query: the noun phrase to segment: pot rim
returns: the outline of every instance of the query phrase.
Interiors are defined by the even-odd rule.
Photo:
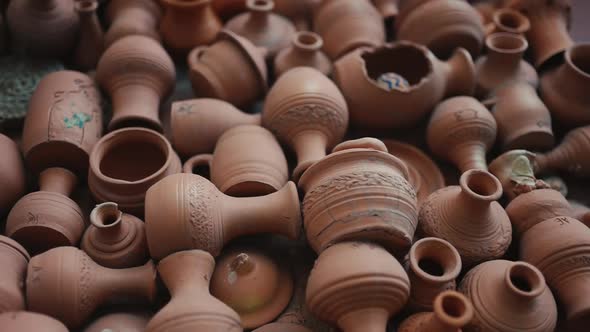
[[[522,36],[518,34],[507,32],[498,32],[490,34],[486,39],[485,42],[487,50],[492,50],[497,53],[506,54],[517,54],[524,53],[528,48],[528,41]],[[521,43],[520,47],[516,47],[510,48],[500,47],[495,44],[499,40],[508,40],[517,41]]]
[[[578,50],[584,50],[588,52],[589,58],[590,56],[590,43],[580,43],[572,46],[568,48],[565,52],[565,60],[566,64],[570,66],[574,71],[585,78],[590,79],[590,71],[584,71],[576,64],[572,58],[572,54]],[[590,63],[590,58],[589,60]]]
[[[206,5],[211,3],[213,1],[211,0],[160,0],[162,3],[170,6],[183,9]]]
[[[530,29],[530,22],[528,18],[524,15],[517,11],[511,8],[500,8],[493,12],[492,21],[495,25],[500,26],[504,30],[510,33],[519,34],[524,33]],[[510,27],[503,23],[502,19],[507,16],[516,20],[520,23],[517,28]]]
[[[435,282],[449,282],[455,280],[459,275],[462,268],[462,264],[460,255],[456,248],[449,242],[443,239],[432,237],[427,237],[421,239],[413,244],[409,253],[409,261],[412,272],[424,280]],[[427,257],[417,257],[417,249],[419,245],[430,246],[434,242],[439,246],[443,246],[449,249],[455,259],[457,264],[447,271],[446,268],[442,275],[438,276],[428,273],[418,265],[421,258],[429,258]],[[443,264],[439,264],[443,268]]]

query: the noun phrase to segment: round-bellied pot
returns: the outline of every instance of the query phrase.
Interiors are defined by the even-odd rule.
[[[0,325],[7,331],[33,331],[56,332],[69,332],[68,328],[60,321],[51,317],[41,314],[28,311],[16,311],[12,312],[0,313]]]
[[[3,267],[3,277],[0,281],[0,313],[17,311],[26,309],[24,283],[26,275],[27,266],[30,259],[29,253],[17,242],[7,237],[0,235],[0,263]]]
[[[2,157],[0,160],[0,186],[3,190],[0,194],[0,216],[5,216],[15,203],[19,199],[25,194],[26,188],[26,182],[25,171],[22,157],[19,149],[16,143],[8,137],[0,133],[0,154]]]
[[[567,173],[580,177],[590,177],[590,155],[587,153],[590,152],[590,125],[570,130],[560,144],[551,151],[544,153],[538,153],[535,155],[534,166],[535,173],[542,174],[551,171],[559,171]]]
[[[414,314],[403,321],[398,328],[397,332],[430,332],[434,331],[441,332],[457,332],[461,331],[472,321],[474,314],[474,310],[470,300],[460,293],[452,290],[448,290],[439,294],[435,299],[432,306],[432,312],[425,312]]]
[[[277,77],[291,69],[297,67],[313,67],[329,77],[332,71],[332,64],[329,58],[322,52],[323,40],[318,34],[310,31],[299,31],[293,37],[291,47],[286,48],[278,53],[274,60],[274,73]]]
[[[110,26],[105,35],[105,47],[109,46],[119,39],[131,35],[140,35],[149,37],[159,42],[160,38],[159,32],[157,28],[162,15],[160,4],[152,0],[110,0],[106,12],[106,19]]]
[[[85,328],[82,332],[104,332],[108,331],[119,332],[143,332],[150,318],[150,314],[143,312],[117,312],[108,314],[107,314],[95,320],[87,326]]]

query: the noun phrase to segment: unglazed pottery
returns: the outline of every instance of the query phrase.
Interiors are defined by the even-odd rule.
[[[51,250],[32,258],[28,267],[26,284],[27,304],[29,310],[46,314],[60,320],[71,329],[76,329],[82,326],[99,306],[124,298],[128,300],[135,299],[140,302],[153,303],[157,292],[156,281],[156,270],[152,260],[140,267],[125,269],[110,269],[100,266],[82,251],[74,247],[60,247]]]
[[[259,327],[274,320],[286,307],[290,302],[293,291],[293,282],[291,274],[286,265],[280,264],[273,258],[261,251],[252,248],[234,249],[224,253],[218,258],[215,270],[211,278],[211,294],[232,308],[240,315],[242,328],[251,329]]]
[[[431,236],[444,239],[451,243],[460,254],[464,267],[470,267],[481,262],[502,257],[510,245],[512,238],[512,228],[508,216],[502,207],[497,201],[502,195],[502,186],[498,179],[486,171],[478,170],[469,170],[461,175],[459,186],[450,186],[439,190],[432,194],[422,206],[419,215],[419,234],[423,236]]]
[[[410,282],[412,286],[410,296],[408,303],[408,308],[413,311],[432,311],[436,297],[444,291],[449,290],[455,290],[456,286],[456,279],[461,271],[462,267],[461,259],[458,251],[448,242],[442,239],[432,237],[428,237],[420,240],[413,244],[408,255],[409,264],[407,269]]]
[[[135,332],[143,332],[150,318],[150,317],[147,313],[137,312],[119,312],[107,314],[95,320],[87,326],[86,326],[82,332]]]
[[[75,46],[79,25],[78,15],[74,12],[74,0],[49,0],[45,1],[29,0],[10,1],[6,13],[6,18],[11,37],[12,48],[17,52],[23,52],[29,55],[41,57],[63,57],[69,54]]]
[[[549,152],[542,154],[536,154],[534,168],[536,173],[544,173],[550,171],[563,171],[581,177],[586,177],[590,176],[590,159],[588,154],[590,147],[590,126],[585,126],[573,130],[569,132],[558,146]]]
[[[453,163],[462,173],[472,169],[487,170],[486,153],[493,145],[496,139],[497,127],[495,119],[485,106],[472,97],[460,96],[447,99],[437,105],[429,121],[427,132],[427,140],[430,150],[437,156]]]
[[[156,1],[150,0],[111,0],[106,11],[106,17],[110,24],[110,26],[105,36],[105,46],[107,47],[119,39],[131,35],[140,35],[149,37],[154,39],[160,41],[159,33],[157,28],[162,14],[160,6]]]
[[[248,40],[228,30],[222,30],[218,37],[217,41],[208,47],[204,46],[193,49],[188,56],[189,76],[195,96],[201,98],[214,98],[226,101],[238,107],[249,107],[266,93],[268,88],[266,65],[264,59],[264,52],[259,49]],[[237,71],[241,75],[235,75]]]
[[[210,167],[210,179],[222,193],[232,196],[259,196],[272,193],[280,189],[287,183],[289,176],[287,160],[278,142],[271,132],[264,128],[254,125],[240,125],[227,130],[217,141],[214,154],[205,154],[197,155],[185,162],[183,172],[188,173],[193,173],[193,168],[204,165]]]
[[[530,264],[523,262],[513,262],[505,260],[493,260],[479,265],[468,272],[461,282],[460,289],[470,300],[473,304],[475,315],[468,327],[464,328],[465,332],[478,331],[494,331],[517,332],[525,331],[546,332],[554,331],[557,320],[557,305],[541,271]]]
[[[520,236],[534,226],[548,219],[561,216],[574,217],[573,211],[571,206],[562,194],[555,190],[551,189],[540,189],[519,195],[506,206],[506,212],[510,219],[516,233]]]
[[[69,332],[68,328],[62,323],[60,321],[45,315],[28,311],[16,311],[14,312],[6,312],[0,314],[0,326],[7,331],[33,331],[56,332]]]
[[[171,108],[171,118],[170,122],[171,130],[171,142],[175,150],[183,157],[188,157],[204,153],[212,153],[219,138],[224,132],[238,125],[260,125],[261,121],[261,114],[248,114],[242,112],[231,104],[222,100],[203,98],[201,99],[193,99],[173,102]]]
[[[225,24],[225,28],[251,41],[255,46],[263,48],[267,50],[267,56],[273,57],[282,49],[288,47],[296,31],[294,25],[286,17],[272,13],[274,6],[274,1],[270,0],[245,0],[248,12],[237,15]]]
[[[549,286],[553,289],[556,299],[564,313],[569,331],[575,332],[587,330],[590,319],[590,298],[581,294],[588,294],[590,285],[590,264],[587,259],[590,254],[590,229],[580,221],[567,217],[561,216],[551,218],[537,224],[524,233],[520,242],[520,258],[536,266],[543,274]]]
[[[222,194],[213,184],[203,177],[192,174],[175,174],[162,179],[148,190],[146,196],[146,212],[145,217],[147,238],[151,256],[155,259],[160,259],[176,251],[190,249],[199,249],[207,251],[217,257],[225,244],[236,237],[261,233],[278,233],[295,240],[300,233],[301,223],[300,205],[296,185],[290,181],[280,190],[272,194],[258,197],[236,198]]]
[[[289,323],[274,322],[274,323],[267,324],[252,331],[255,332],[311,332],[313,331],[301,325]]]
[[[387,27],[394,22],[399,12],[398,4],[399,0],[372,0],[374,5],[380,13],[384,20]]]
[[[212,0],[212,6],[216,13],[224,20],[226,20],[246,10],[245,1],[243,0]]]
[[[502,183],[503,193],[508,200],[512,200],[517,196],[538,189],[545,189],[550,187],[547,183],[536,178],[533,169],[535,154],[525,150],[510,150],[497,157],[489,165],[489,171]]]
[[[93,197],[99,202],[112,202],[117,203],[121,211],[139,216],[143,215],[146,190],[161,179],[171,174],[180,173],[182,168],[180,160],[164,136],[152,130],[137,127],[116,130],[103,137],[96,145],[90,157],[90,167],[88,177],[88,187]]]
[[[383,23],[381,16],[377,10],[369,0],[327,0],[320,3],[315,10],[314,21],[313,23],[314,29],[324,40],[324,50],[329,57],[334,60],[360,47],[376,47],[384,43],[386,36]]]
[[[0,264],[3,268],[2,277],[0,281],[0,314],[6,312],[26,310],[24,283],[26,274],[27,266],[30,259],[29,253],[17,242],[7,237],[0,235]]]
[[[574,219],[578,220],[585,224],[585,225],[590,227],[590,208],[584,204],[577,201],[572,200],[568,200],[569,203],[571,207],[571,215],[572,215]]]
[[[341,141],[348,127],[348,107],[342,94],[333,82],[315,68],[299,67],[291,70],[280,77],[269,92],[266,98],[262,115],[262,124],[269,129],[281,140],[293,149],[297,156],[297,165],[293,173],[293,178],[297,181],[306,169],[326,155],[326,151],[332,148]]]
[[[457,95],[472,95],[475,84],[475,70],[470,54],[463,49],[457,50],[447,62],[440,61],[425,47],[409,42],[398,42],[371,49],[362,49],[349,53],[334,63],[334,80],[343,93],[349,106],[351,122],[354,126],[370,129],[382,129],[407,128],[418,124],[442,98]]]
[[[286,0],[274,0],[275,5],[274,10],[275,12],[288,18],[292,21],[298,31],[309,30],[311,25],[311,21],[313,14],[313,10],[322,0],[302,0],[298,1]]]
[[[331,246],[320,254],[309,277],[306,292],[306,302],[308,307],[319,319],[338,326],[344,332],[385,332],[388,319],[400,311],[408,300],[410,289],[410,282],[406,273],[396,259],[381,247],[370,243],[356,242],[345,242]]]
[[[108,48],[100,59],[97,67],[96,80],[110,96],[113,104],[113,116],[108,126],[109,130],[125,127],[142,126],[162,131],[162,125],[158,116],[160,102],[172,92],[175,82],[175,68],[171,58],[157,41],[148,37],[137,35],[133,35],[119,39]]]
[[[412,315],[402,322],[397,331],[400,332],[460,332],[472,321],[474,314],[474,310],[470,300],[462,294],[452,290],[447,290],[439,294],[435,299],[433,305],[432,312],[425,312]]]
[[[530,22],[528,17],[517,11],[513,9],[509,8],[499,8],[493,12],[490,23],[486,25],[486,32],[488,35],[497,32],[503,32],[516,34],[523,35],[530,30]]]
[[[158,265],[158,271],[171,296],[171,300],[151,319],[146,328],[145,332],[172,332],[195,331],[222,332],[242,332],[239,315],[232,309],[209,293],[209,285],[215,266],[215,260],[210,254],[201,250],[191,250],[174,253],[161,260]]]
[[[166,47],[176,54],[186,54],[196,46],[211,44],[215,39],[222,27],[222,23],[211,6],[211,0],[163,0],[161,2],[165,8],[163,17],[160,22],[160,30],[163,41]]]
[[[25,171],[21,154],[16,143],[8,137],[0,133],[0,157],[0,187],[2,190],[0,193],[0,216],[5,216],[15,203],[20,198],[25,194],[26,188],[26,184]]]
[[[97,0],[77,0],[74,6],[79,17],[80,25],[77,42],[74,55],[74,61],[77,67],[82,70],[94,70],[104,50],[104,34],[96,13],[99,4]]]
[[[290,69],[301,66],[312,67],[329,76],[332,71],[332,64],[329,58],[322,52],[323,40],[318,34],[310,31],[300,31],[295,34],[293,38],[291,47],[284,49],[278,53],[274,60],[274,72],[277,77],[281,75]]]
[[[144,265],[148,261],[149,257],[144,225],[143,221],[131,215],[123,213],[119,211],[117,203],[107,202],[98,205],[93,209],[90,215],[90,220],[91,224],[85,231],[80,247],[96,262],[104,267],[115,268],[126,268]]]
[[[352,141],[347,141],[335,147],[332,153],[307,169],[299,181],[299,186],[304,193],[303,207],[304,221],[308,243],[319,254],[334,243],[351,240],[364,240],[378,243],[394,253],[403,255],[411,246],[417,222],[417,203],[415,191],[408,181],[408,171],[406,165],[399,159],[389,153],[382,142],[371,137]]]

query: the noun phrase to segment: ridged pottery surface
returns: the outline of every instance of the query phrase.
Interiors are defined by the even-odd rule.
[[[561,216],[574,217],[572,207],[563,195],[558,191],[551,189],[539,189],[520,195],[510,202],[506,207],[506,212],[510,219],[514,229],[520,236],[526,232],[532,227],[548,219]]]
[[[25,171],[22,157],[19,149],[16,143],[8,137],[0,133],[0,154],[2,157],[0,160],[0,186],[3,190],[0,194],[0,216],[5,216],[15,203],[20,198],[25,194],[26,188],[26,184]]]
[[[544,180],[538,180],[535,176],[533,166],[535,154],[525,150],[510,150],[497,157],[489,165],[489,171],[501,182],[503,189],[503,193],[509,201],[520,195],[525,194],[537,189],[546,189],[551,187]]]
[[[435,299],[433,305],[433,311],[414,314],[403,321],[397,331],[400,332],[460,332],[472,321],[474,314],[474,310],[470,300],[460,293],[451,290],[447,290],[439,294]]]
[[[147,324],[150,318],[150,315],[146,313],[137,312],[120,312],[118,313],[113,313],[105,315],[95,320],[85,328],[82,332],[104,332],[108,331],[117,332],[144,332]]]
[[[552,150],[543,154],[536,154],[534,168],[536,173],[545,173],[551,171],[560,171],[572,174],[572,175],[585,178],[590,176],[590,159],[589,155],[590,149],[590,126],[586,126],[569,131],[560,144]]]
[[[7,331],[33,331],[56,332],[69,332],[68,328],[62,323],[60,321],[45,315],[28,311],[16,311],[14,312],[7,312],[0,314],[0,326]]]
[[[0,235],[0,264],[3,268],[3,277],[0,282],[0,314],[3,313],[22,310],[26,310],[24,282],[26,275],[27,266],[30,259],[28,252],[19,244],[15,241],[7,237]]]
[[[318,34],[310,31],[301,31],[295,34],[291,42],[291,47],[285,49],[278,53],[274,60],[274,72],[277,77],[291,69],[297,67],[312,67],[318,70],[327,76],[331,74],[332,70],[332,64],[329,58],[322,52],[323,40]]]
[[[152,0],[111,0],[106,10],[106,18],[110,25],[109,29],[105,35],[105,45],[107,47],[119,39],[131,35],[140,35],[149,37],[160,42],[160,36],[157,27],[162,15],[161,8],[158,3]]]

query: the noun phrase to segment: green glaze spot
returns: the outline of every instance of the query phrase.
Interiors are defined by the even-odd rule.
[[[74,127],[83,128],[86,122],[88,122],[92,120],[92,115],[87,114],[87,113],[78,112],[73,114],[71,118],[64,118],[64,122],[66,126],[66,128],[72,128]]]

